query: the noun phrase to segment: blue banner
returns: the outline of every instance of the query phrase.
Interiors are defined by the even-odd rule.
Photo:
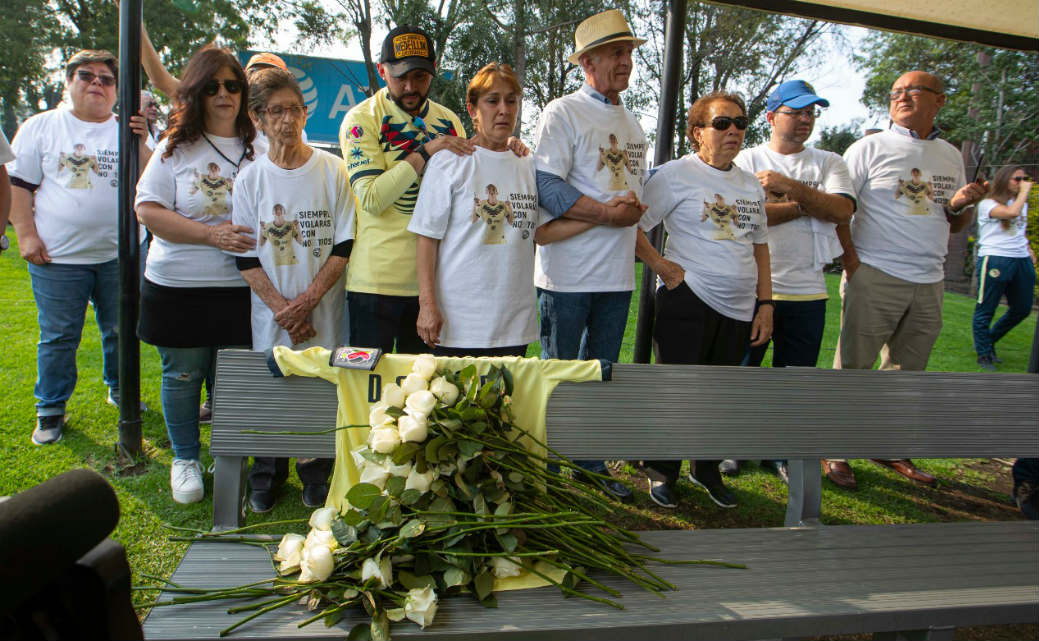
[[[309,141],[339,146],[339,127],[347,111],[367,97],[368,78],[364,63],[360,61],[315,57],[278,53],[299,82],[308,111],[308,118],[305,130]],[[258,51],[246,50],[237,54],[243,66]],[[382,79],[378,77],[379,87],[384,86]]]

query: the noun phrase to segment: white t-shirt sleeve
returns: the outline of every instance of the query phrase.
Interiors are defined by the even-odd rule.
[[[655,227],[674,210],[678,203],[676,196],[676,191],[669,183],[666,171],[663,166],[654,173],[645,184],[643,194],[643,203],[648,207],[638,223],[639,228],[647,232]]]
[[[142,173],[136,188],[135,208],[146,202],[152,202],[170,210],[175,210],[176,202],[176,183],[174,167],[175,155],[165,159],[163,157],[167,144],[164,139],[151,156],[147,165]]]
[[[573,166],[573,156],[574,152],[573,141],[574,137],[567,122],[564,110],[556,107],[552,102],[543,112],[537,128],[534,156],[536,170],[548,172],[565,179],[570,173]]]
[[[0,132],[0,164],[5,164],[15,159],[15,156],[3,132]]]
[[[453,203],[452,193],[454,189],[455,176],[451,175],[450,166],[454,164],[451,154],[437,154],[432,158],[423,178],[413,215],[407,230],[419,235],[440,240],[444,238],[449,224]]]
[[[24,122],[17,132],[12,142],[12,150],[15,158],[8,163],[7,170],[10,176],[18,178],[32,185],[40,185],[44,179],[41,147],[38,139],[40,118],[30,118]]]
[[[259,256],[258,252],[260,239],[258,227],[258,215],[257,206],[254,200],[249,180],[241,179],[251,173],[248,169],[240,173],[232,194],[232,224],[246,226],[252,231],[251,235],[256,241],[256,246],[252,249],[239,253],[225,252],[233,256],[255,258]]]

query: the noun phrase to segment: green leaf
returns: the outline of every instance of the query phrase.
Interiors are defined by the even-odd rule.
[[[381,491],[377,486],[367,483],[358,483],[351,488],[347,494],[347,499],[352,506],[361,509],[367,509],[377,497],[381,496]]]
[[[363,514],[357,510],[352,509],[340,517],[345,524],[356,527],[366,519]]]
[[[370,624],[359,623],[353,626],[347,638],[347,641],[372,641],[372,638]]]
[[[505,552],[511,552],[515,551],[518,542],[516,537],[514,535],[506,533],[495,536]]]
[[[473,581],[473,585],[478,599],[482,601],[491,594],[494,583],[494,577],[490,570],[486,569],[477,575]]]
[[[428,575],[417,576],[409,571],[401,569],[397,571],[397,579],[406,589],[420,589],[426,587],[436,588],[435,580],[432,576]]]
[[[394,450],[392,457],[394,464],[401,465],[411,460],[416,452],[418,452],[421,447],[418,443],[409,442],[407,443],[403,443]]]
[[[443,577],[446,589],[455,586],[463,586],[468,584],[472,579],[472,577],[462,569],[457,567],[452,567],[444,572]]]
[[[410,506],[417,502],[422,497],[422,493],[416,489],[407,489],[402,492],[400,498],[400,503],[406,506]]]
[[[386,491],[393,497],[399,497],[404,490],[406,483],[406,479],[398,476],[393,476],[386,480]]]
[[[425,523],[417,518],[409,521],[401,528],[399,534],[404,538],[413,538],[420,535],[425,529]]]
[[[371,633],[372,641],[390,641],[389,621],[385,612],[380,610],[372,619],[371,624]]]
[[[337,541],[341,546],[346,547],[357,541],[357,533],[356,528],[346,523],[341,519],[336,519],[331,522],[330,530]]]

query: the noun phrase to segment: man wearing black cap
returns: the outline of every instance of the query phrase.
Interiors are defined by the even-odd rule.
[[[818,359],[825,323],[827,291],[822,269],[838,255],[853,252],[848,225],[855,208],[854,187],[843,159],[835,153],[804,146],[805,141],[811,136],[819,107],[829,107],[829,102],[815,94],[812,86],[801,80],[791,80],[780,84],[768,98],[766,118],[771,130],[770,140],[740,153],[734,161],[739,167],[756,175],[765,189],[774,304],[773,367],[814,367]],[[855,478],[844,472],[846,462],[825,462],[828,477],[842,487],[853,487]],[[750,350],[748,365],[759,367],[768,346],[767,342]],[[785,461],[762,461],[763,466],[771,467],[786,481]],[[733,470],[732,462],[726,461],[724,471]]]
[[[416,236],[406,230],[418,195],[421,176],[430,156],[445,149],[460,155],[474,152],[455,113],[427,98],[436,68],[434,46],[428,35],[419,29],[403,25],[391,31],[384,39],[378,71],[387,86],[349,111],[340,128],[340,143],[357,203],[357,229],[346,282],[351,344],[405,353],[419,353],[428,351],[415,329],[419,308],[416,266]]]

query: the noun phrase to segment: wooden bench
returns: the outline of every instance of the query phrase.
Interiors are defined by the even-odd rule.
[[[449,639],[750,639],[872,632],[885,639],[899,632],[920,638],[951,639],[955,626],[1039,622],[1039,524],[1027,522],[926,524],[890,526],[820,526],[820,457],[1013,457],[1039,450],[1039,377],[1032,374],[982,376],[958,373],[842,371],[617,364],[608,383],[560,384],[548,402],[547,425],[550,445],[576,459],[788,458],[792,484],[786,522],[796,527],[652,532],[644,535],[670,558],[714,558],[744,561],[750,568],[742,571],[686,566],[663,566],[659,571],[681,589],[661,599],[634,586],[613,582],[623,592],[623,612],[562,597],[552,588],[500,594],[498,610],[486,610],[463,598],[445,599],[435,625],[425,632],[406,624],[393,629],[396,638]],[[332,436],[242,435],[242,429],[325,429],[335,423],[337,397],[332,385],[320,379],[270,377],[262,354],[228,351],[219,357],[211,447],[216,463],[214,527],[236,527],[244,517],[244,479],[247,456],[330,456],[334,450]],[[203,543],[192,545],[172,580],[186,586],[233,585],[272,576],[273,568],[263,551],[249,546]],[[222,603],[154,609],[144,624],[146,638],[209,638],[234,621]],[[241,638],[323,638],[342,635],[359,619],[354,615],[329,630],[318,624],[298,630],[302,609],[290,609],[250,622],[232,635]]]

